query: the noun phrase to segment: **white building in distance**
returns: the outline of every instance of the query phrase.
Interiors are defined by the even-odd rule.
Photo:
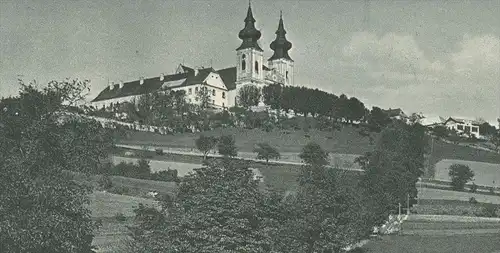
[[[294,62],[288,53],[293,45],[286,38],[282,15],[280,17],[275,40],[270,44],[273,54],[266,62],[264,58],[264,51],[259,45],[258,41],[262,33],[256,29],[251,7],[249,4],[246,18],[244,19],[245,25],[238,35],[242,42],[236,50],[236,66],[217,70],[211,68],[192,68],[182,65],[177,68],[176,73],[148,78],[142,78],[133,81],[116,83],[112,82],[91,101],[91,105],[97,108],[108,107],[113,104],[117,104],[125,102],[136,102],[141,95],[165,89],[176,90],[184,90],[189,103],[197,104],[197,93],[202,89],[208,89],[211,99],[211,106],[219,109],[232,107],[238,104],[237,97],[240,88],[246,85],[254,85],[261,88],[268,84],[294,85]]]

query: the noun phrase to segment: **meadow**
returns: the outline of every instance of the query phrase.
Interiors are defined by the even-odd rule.
[[[434,179],[439,180],[446,181],[450,181],[450,177],[448,176],[449,168],[452,164],[461,164],[469,166],[474,173],[475,174],[473,182],[478,185],[483,185],[487,186],[500,187],[500,164],[473,161],[457,160],[448,159],[444,159],[435,164],[435,174]]]

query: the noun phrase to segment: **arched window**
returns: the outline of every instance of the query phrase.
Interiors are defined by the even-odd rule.
[[[259,66],[258,61],[255,61],[255,69],[256,73],[259,73]]]
[[[289,75],[288,77],[289,72],[287,70],[286,72],[286,79],[288,82],[289,79]]]
[[[244,53],[242,56],[242,60],[241,67],[243,71],[246,69],[246,61],[245,60],[246,56]]]

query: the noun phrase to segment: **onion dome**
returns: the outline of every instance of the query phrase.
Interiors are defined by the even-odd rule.
[[[280,18],[278,28],[275,34],[276,34],[276,39],[270,44],[270,48],[274,51],[274,53],[270,59],[269,57],[269,61],[277,59],[281,59],[283,58],[288,60],[293,61],[289,55],[288,52],[292,47],[292,43],[287,40],[286,37],[286,31],[285,31],[282,17],[282,13],[280,11]]]
[[[263,51],[260,47],[257,42],[260,38],[261,36],[261,32],[255,28],[255,21],[256,21],[253,16],[250,4],[249,2],[248,12],[247,10],[247,16],[244,21],[245,21],[245,27],[239,32],[239,36],[238,37],[242,40],[243,40],[242,44],[235,50],[239,50],[249,48],[253,48],[259,51]]]

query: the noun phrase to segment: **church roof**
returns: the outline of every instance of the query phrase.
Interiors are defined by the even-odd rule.
[[[237,71],[236,67],[231,67],[229,68],[221,69],[216,72],[221,76],[221,77],[228,90],[232,90],[236,89],[236,83]]]
[[[282,13],[280,13],[280,17],[277,31],[275,32],[276,36],[275,40],[270,44],[270,48],[274,51],[273,55],[269,58],[269,62],[270,61],[277,59],[286,59],[292,61],[293,61],[289,55],[288,52],[292,47],[292,43],[287,40],[286,37],[286,31],[284,28]]]
[[[236,81],[236,67],[227,68],[216,71],[212,68],[207,68],[199,69],[197,75],[195,75],[195,69],[194,69],[181,65],[185,71],[184,73],[180,73],[169,75],[165,75],[163,81],[160,81],[160,77],[153,77],[145,79],[143,85],[140,84],[140,80],[136,80],[124,83],[122,89],[116,83],[111,91],[109,86],[99,93],[99,95],[91,102],[96,102],[105,100],[150,93],[159,90],[165,82],[182,81],[179,85],[171,86],[168,88],[175,88],[193,85],[202,83],[207,78],[210,73],[217,72],[221,77],[228,90],[234,90],[236,87],[235,83]]]
[[[256,29],[255,24],[256,19],[254,19],[251,7],[249,2],[248,12],[247,10],[247,15],[244,21],[245,23],[245,27],[240,31],[238,36],[242,40],[242,44],[235,50],[239,50],[249,48],[253,48],[259,51],[263,52],[262,47],[261,49],[257,41],[259,40],[261,36],[261,32],[260,31]]]

